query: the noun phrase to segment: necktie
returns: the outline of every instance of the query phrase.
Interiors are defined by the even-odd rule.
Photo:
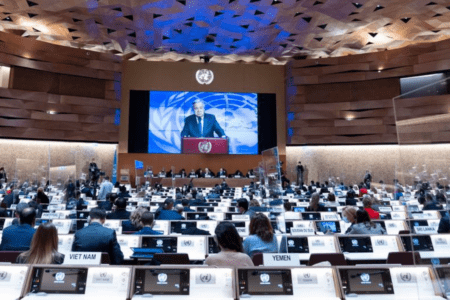
[[[198,125],[199,131],[201,136],[203,136],[203,130],[202,121],[201,123],[202,119],[201,117],[198,117]]]

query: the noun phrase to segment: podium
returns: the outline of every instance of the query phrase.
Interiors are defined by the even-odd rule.
[[[228,145],[228,138],[202,138],[182,137],[182,153],[185,154],[229,154]]]

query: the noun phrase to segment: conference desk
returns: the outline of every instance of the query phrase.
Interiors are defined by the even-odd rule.
[[[217,184],[221,184],[223,180],[222,178],[175,178],[174,179],[170,178],[150,178],[151,186],[157,183],[161,184],[166,187],[169,186],[177,187],[181,187],[186,184],[187,186],[192,179],[193,185],[195,187],[213,187]],[[236,187],[242,187],[251,183],[257,180],[254,178],[224,178],[229,187],[235,188]]]

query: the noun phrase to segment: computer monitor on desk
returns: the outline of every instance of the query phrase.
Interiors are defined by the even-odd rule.
[[[302,219],[305,220],[311,220],[309,221],[316,220],[321,220],[321,214],[316,212],[317,213],[311,212],[304,212],[306,213],[302,213]]]
[[[170,224],[170,233],[173,234],[173,233],[180,234],[185,230],[189,229],[190,228],[196,228],[197,226],[197,222],[195,221],[171,221]]]
[[[0,279],[1,300],[14,300],[19,299],[22,294],[25,285],[29,270],[29,266],[23,265],[0,265]]]
[[[141,244],[143,249],[144,248],[160,249],[165,253],[177,253],[177,237],[169,236],[144,236],[143,235]]]
[[[209,219],[208,214],[207,212],[187,212],[186,215],[186,219],[189,220],[205,220]]]
[[[277,296],[277,298],[284,298],[284,296],[293,296],[293,284],[291,270],[287,268],[246,268],[246,269],[237,269],[237,283],[239,298],[250,297],[253,299],[264,299],[268,296]]]
[[[316,221],[315,224],[316,225],[316,229],[318,232],[327,233],[341,233],[340,223],[337,221]]]
[[[33,266],[27,286],[25,299],[41,299],[43,295],[47,299],[101,299],[122,300],[128,297],[131,272],[131,268],[127,267],[76,267],[70,266],[66,267],[58,266],[38,266]]]
[[[130,297],[132,299],[146,299],[150,297],[160,299],[174,299],[174,297],[180,297],[193,300],[204,299],[231,300],[235,298],[236,291],[235,288],[234,270],[231,268],[214,268],[204,267],[198,268],[178,267],[174,268],[160,267],[136,267]]]
[[[426,266],[392,266],[386,266],[361,267],[363,266],[351,267],[338,267],[338,272],[341,282],[342,294],[348,299],[355,297],[365,299],[434,299],[443,299],[442,294],[437,285],[435,276],[430,267]]]

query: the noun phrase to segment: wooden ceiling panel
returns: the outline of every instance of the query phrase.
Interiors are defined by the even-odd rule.
[[[324,58],[366,53],[402,48],[412,44],[434,42],[450,38],[450,12],[448,0],[357,0],[353,1],[335,0],[282,0],[278,1],[268,0],[255,1],[243,0],[182,0],[135,0],[131,1],[115,0],[3,0],[0,7],[0,30],[29,38],[30,44],[37,40],[72,48],[79,48],[91,51],[91,59],[98,59],[102,52],[131,59],[140,59],[156,61],[174,61],[187,60],[200,62],[199,55],[211,55],[213,62],[234,62],[238,61],[281,64],[293,58]],[[73,57],[80,65],[84,65],[86,57]],[[42,46],[36,46],[36,52],[45,51]],[[113,71],[108,65],[98,68]],[[56,52],[54,60],[62,64],[58,59]]]

